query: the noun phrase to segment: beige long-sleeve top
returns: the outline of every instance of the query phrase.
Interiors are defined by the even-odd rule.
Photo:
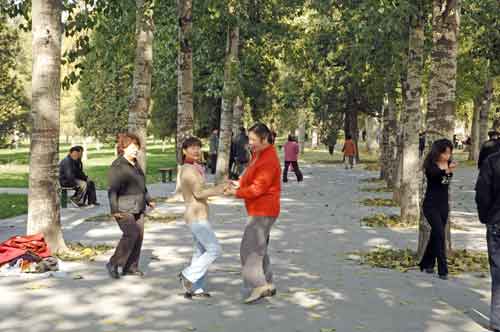
[[[184,216],[186,223],[190,224],[190,223],[204,220],[208,220],[209,212],[208,202],[207,201],[209,197],[223,195],[224,191],[224,184],[210,188],[205,187],[205,179],[193,165],[189,164],[184,164],[181,169],[180,182],[181,180],[181,188],[186,207]]]

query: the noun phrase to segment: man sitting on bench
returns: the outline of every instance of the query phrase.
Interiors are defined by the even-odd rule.
[[[59,163],[59,180],[62,187],[72,187],[75,191],[74,195],[70,198],[72,204],[77,207],[81,207],[85,206],[85,202],[88,201],[88,205],[96,206],[100,205],[96,199],[96,191],[94,182],[89,180],[87,175],[83,171],[83,164],[81,160],[83,152],[83,147],[79,146],[75,146],[70,149],[69,154]]]

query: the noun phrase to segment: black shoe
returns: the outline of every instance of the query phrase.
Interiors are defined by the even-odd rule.
[[[426,267],[425,272],[429,274],[434,274],[434,269],[432,268],[427,268]]]
[[[188,293],[192,293],[192,288],[193,284],[186,278],[184,276],[181,271],[178,276],[179,278],[180,283],[184,290]]]
[[[119,273],[118,272],[118,266],[113,266],[109,261],[106,265],[106,267],[111,278],[115,279],[119,279],[120,277]]]
[[[211,294],[207,292],[203,292],[201,293],[194,293],[191,295],[194,299],[194,297],[203,298],[211,298]]]
[[[101,204],[97,202],[93,202],[95,203],[89,203],[89,206],[100,206]]]
[[[448,275],[439,275],[439,278],[443,280],[448,280]]]
[[[141,278],[145,276],[144,272],[143,272],[139,270],[134,270],[136,271],[123,271],[122,274],[124,276],[136,276],[141,277]]]

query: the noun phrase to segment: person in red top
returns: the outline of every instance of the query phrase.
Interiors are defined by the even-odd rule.
[[[297,142],[295,137],[289,134],[288,138],[288,142],[284,145],[284,149],[285,163],[283,173],[283,182],[288,182],[288,170],[291,163],[292,166],[298,182],[302,182],[303,176],[299,168],[298,163],[298,159],[300,148]]]
[[[249,141],[253,154],[250,164],[239,181],[233,181],[231,185],[227,186],[225,191],[226,195],[233,195],[244,200],[249,219],[245,227],[240,249],[240,255],[242,267],[243,287],[243,292],[246,293],[244,302],[248,304],[253,303],[263,297],[276,295],[276,289],[273,284],[273,279],[268,252],[269,236],[272,227],[279,215],[280,211],[281,174],[280,162],[275,147],[270,143],[273,139],[272,134],[268,127],[259,123],[249,129]]]
[[[348,169],[348,163],[351,169],[352,169],[354,165],[354,159],[356,155],[357,151],[356,150],[356,146],[353,140],[351,135],[347,135],[346,137],[346,141],[345,142],[342,150],[344,154],[345,166],[346,169]]]

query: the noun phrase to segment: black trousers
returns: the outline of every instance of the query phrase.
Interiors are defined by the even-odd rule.
[[[431,226],[431,232],[430,239],[421,262],[420,263],[420,267],[425,269],[430,268],[434,268],[436,260],[437,260],[438,271],[439,275],[447,275],[448,271],[446,254],[445,243],[445,230],[450,208],[446,207],[429,207],[424,205],[423,212],[425,217]]]
[[[217,158],[217,154],[211,154],[210,157],[210,165],[211,173],[214,174],[215,174],[216,170]]]
[[[144,214],[130,214],[126,213],[123,218],[115,219],[123,233],[113,256],[111,257],[110,262],[113,266],[118,266],[122,267],[123,271],[128,271],[132,272],[138,270],[141,251],[144,233]]]
[[[491,302],[490,323],[492,328],[496,329],[500,329],[500,225],[487,225],[487,242],[490,270],[492,282],[491,289]]]
[[[303,180],[303,175],[300,170],[297,161],[285,161],[285,163],[283,173],[283,182],[287,182],[288,180],[288,178],[287,177],[290,164],[291,164],[294,172],[297,178],[297,181],[300,182]]]

